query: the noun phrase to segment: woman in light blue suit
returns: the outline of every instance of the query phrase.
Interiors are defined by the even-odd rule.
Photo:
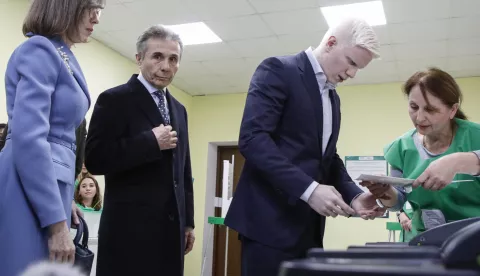
[[[78,63],[70,48],[73,44],[86,42],[93,31],[94,26],[99,23],[100,12],[104,5],[104,0],[33,0],[24,22],[23,33],[29,38],[16,48],[8,63],[5,77],[8,120],[9,125],[6,143],[0,154],[0,276],[16,276],[29,265],[34,262],[48,259],[59,262],[72,262],[74,258],[74,246],[69,233],[74,187],[75,161],[75,130],[83,119],[90,105],[90,99],[85,79]]]

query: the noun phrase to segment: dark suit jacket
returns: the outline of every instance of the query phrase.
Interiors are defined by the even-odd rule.
[[[87,139],[85,164],[90,173],[97,175],[105,175],[106,182],[104,204],[100,225],[97,270],[97,276],[114,275],[151,275],[160,273],[167,275],[181,275],[183,269],[184,243],[185,227],[194,227],[193,200],[193,192],[188,135],[187,116],[185,108],[167,90],[167,99],[173,130],[177,131],[179,140],[174,150],[161,150],[151,129],[165,123],[151,95],[138,79],[136,74],[127,83],[103,92],[97,100],[90,123]]]
[[[79,127],[76,130],[76,155],[75,174],[75,178],[78,176],[82,169],[83,161],[84,163],[85,150],[85,146],[87,133],[86,124],[86,120],[83,120]]]
[[[322,246],[325,217],[318,215],[300,197],[314,180],[321,184],[333,185],[342,195],[347,205],[361,192],[348,175],[342,161],[336,152],[336,148],[340,127],[340,99],[334,90],[330,91],[333,118],[332,133],[326,151],[322,154],[323,113],[321,96],[313,69],[305,52],[292,56],[268,58],[261,63],[254,74],[250,85],[240,129],[239,148],[245,159],[245,164],[228,213],[224,223],[246,237],[272,247],[297,252],[313,246]],[[319,233],[314,237],[308,235],[309,231]]]
[[[8,129],[8,123],[6,123],[4,128],[2,134],[0,134],[0,151],[2,150],[6,142],[6,140]]]

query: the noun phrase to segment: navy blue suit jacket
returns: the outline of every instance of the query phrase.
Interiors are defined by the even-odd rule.
[[[233,199],[225,220],[226,225],[248,238],[275,248],[295,250],[312,245],[311,237],[305,237],[304,233],[312,223],[319,223],[317,241],[317,246],[322,246],[325,217],[319,215],[308,206],[300,197],[314,180],[321,184],[333,185],[342,195],[345,202],[349,205],[353,198],[362,192],[352,181],[336,151],[336,144],[338,139],[341,119],[340,108],[340,100],[335,90],[330,91],[333,117],[332,132],[326,151],[322,154],[323,113],[321,96],[315,74],[306,54],[302,52],[294,56],[272,57],[265,60],[260,64],[253,76],[250,85],[240,129],[239,148],[245,159],[245,164]]]

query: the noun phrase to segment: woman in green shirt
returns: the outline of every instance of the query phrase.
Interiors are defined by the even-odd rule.
[[[403,88],[404,92],[408,97],[408,108],[410,117],[415,127],[384,148],[384,155],[392,170],[391,176],[416,179],[411,192],[407,193],[402,189],[379,183],[362,182],[379,200],[379,205],[383,205],[393,211],[400,210],[408,199],[412,209],[412,231],[421,232],[426,230],[429,214],[436,214],[444,217],[445,222],[480,216],[480,180],[477,176],[480,172],[480,125],[469,121],[460,109],[462,94],[455,80],[447,73],[436,68],[431,68],[425,71],[418,72],[408,79]],[[469,182],[460,182],[452,183],[453,180],[472,180]]]

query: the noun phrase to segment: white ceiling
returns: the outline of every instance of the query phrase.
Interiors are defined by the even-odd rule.
[[[149,26],[155,24],[169,25],[203,21],[222,39],[222,43],[186,46],[179,70],[173,84],[191,95],[215,94],[247,92],[250,78],[256,67],[265,57],[276,55],[295,54],[311,46],[316,48],[328,27],[318,7],[359,2],[366,0],[108,0],[108,5],[94,34],[95,38],[130,59],[134,59],[136,38]],[[427,66],[438,66],[457,77],[480,76],[480,0],[382,0],[388,25],[375,27],[381,43],[381,60],[376,60],[358,74],[355,79],[347,81],[345,85],[404,81],[410,74]]]

